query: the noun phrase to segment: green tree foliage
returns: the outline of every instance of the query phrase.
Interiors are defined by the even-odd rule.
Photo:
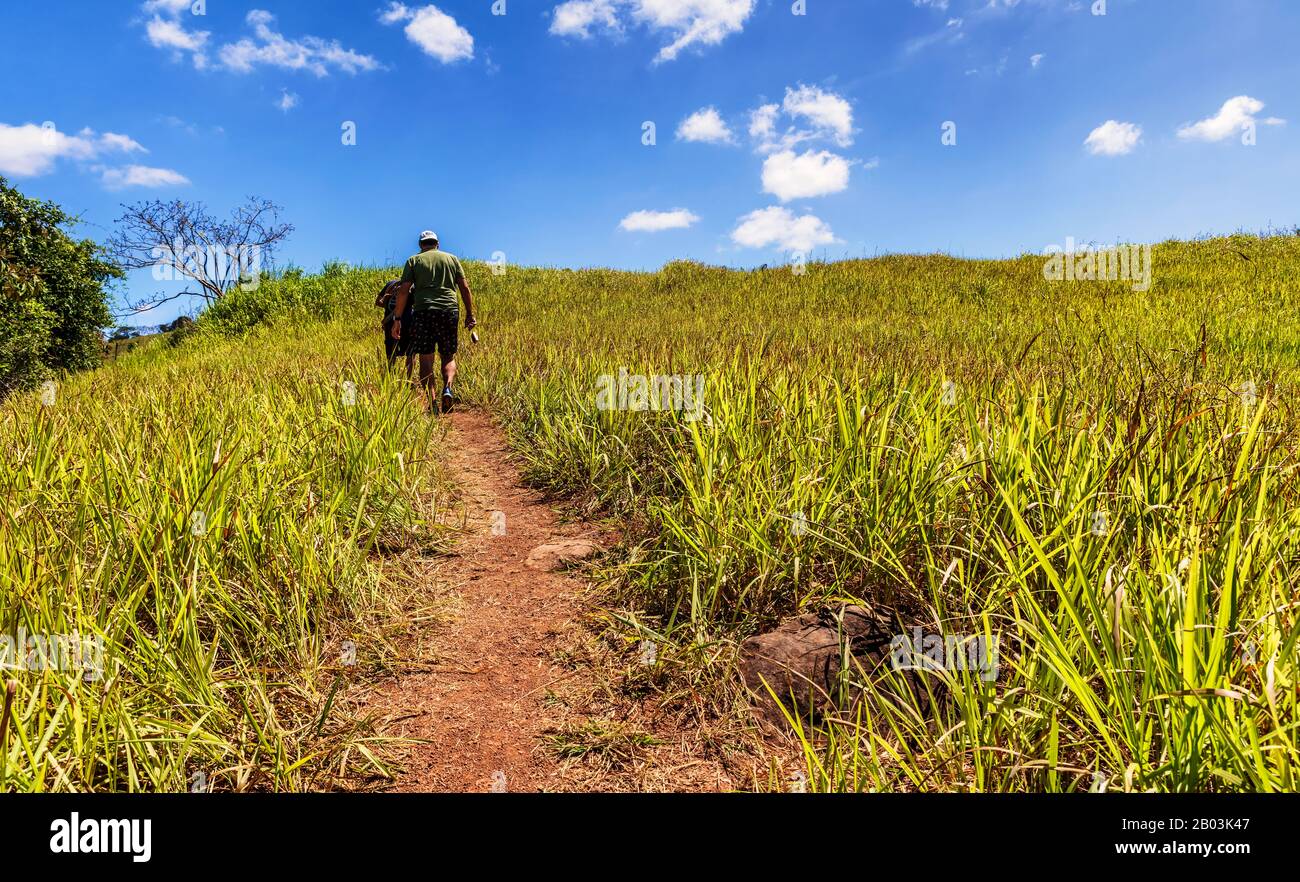
[[[103,258],[99,247],[92,240],[75,240],[66,229],[74,220],[55,204],[26,198],[0,176],[0,394],[32,385],[51,372],[84,370],[99,364],[101,353],[100,329],[111,323],[106,284],[123,276],[123,271]]]

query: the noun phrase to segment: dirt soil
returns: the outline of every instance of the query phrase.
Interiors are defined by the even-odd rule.
[[[637,663],[599,639],[586,582],[574,567],[550,573],[528,565],[530,552],[551,542],[586,539],[608,548],[617,538],[583,522],[566,522],[541,495],[523,485],[502,431],[481,411],[452,413],[445,460],[464,501],[465,529],[452,555],[434,564],[431,589],[449,613],[443,620],[423,625],[413,651],[396,678],[382,685],[372,703],[390,734],[415,741],[391,790],[421,792],[625,790],[713,791],[752,787],[769,779],[767,764],[748,748],[737,749],[732,724],[710,719],[688,695],[667,701],[645,689],[627,689],[620,668],[635,680]]]

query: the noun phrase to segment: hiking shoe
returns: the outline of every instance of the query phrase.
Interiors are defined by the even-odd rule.
[[[448,386],[443,389],[441,404],[442,413],[450,413],[454,405],[454,396],[451,387]]]

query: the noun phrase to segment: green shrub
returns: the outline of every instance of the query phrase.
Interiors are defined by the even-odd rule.
[[[111,323],[106,285],[123,274],[119,268],[103,259],[99,248],[92,240],[74,240],[65,229],[75,221],[55,204],[27,198],[0,177],[0,395],[31,386],[52,372],[85,370],[101,363],[101,329]]]
[[[227,337],[243,337],[257,326],[274,324],[281,321],[329,320],[353,313],[369,305],[384,283],[395,275],[394,269],[350,269],[338,262],[328,262],[320,275],[305,277],[299,269],[291,269],[277,276],[262,279],[256,288],[235,287],[204,312],[197,323],[199,328]]]

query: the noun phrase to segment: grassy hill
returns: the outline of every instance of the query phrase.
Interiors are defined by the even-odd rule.
[[[35,395],[12,400],[0,422],[5,467],[0,472],[0,595],[6,632],[102,638],[103,670],[7,673],[16,685],[0,789],[27,790],[245,788],[299,789],[375,773],[366,739],[372,734],[336,693],[347,678],[383,662],[387,651],[383,611],[402,601],[406,559],[440,540],[434,525],[440,479],[429,449],[437,429],[408,406],[405,388],[378,369],[367,324],[339,321],[286,330],[267,327],[241,341],[203,334],[176,349],[160,345],[123,356],[105,369],[69,380],[48,407]]]
[[[938,704],[887,672],[845,678],[857,712],[804,732],[811,786],[819,789],[1138,790],[1295,790],[1299,760],[1297,380],[1300,375],[1300,237],[1239,237],[1155,246],[1152,283],[1044,280],[1042,256],[996,262],[913,255],[747,272],[677,262],[656,273],[467,266],[480,303],[481,345],[463,345],[461,394],[504,419],[533,481],[622,520],[630,539],[606,585],[607,602],[625,611],[629,641],[653,638],[676,676],[710,684],[725,673],[735,642],[794,612],[857,599],[946,633],[997,639],[1001,660],[995,681],[970,672],[940,672]],[[135,353],[61,388],[56,406],[15,398],[1,418],[0,609],[10,630],[103,635],[106,665],[99,681],[62,673],[19,673],[0,789],[182,789],[197,772],[220,788],[328,786],[374,773],[385,762],[347,702],[347,685],[385,662],[384,621],[409,585],[410,560],[438,540],[438,429],[381,368],[374,293],[391,272],[332,267],[320,276],[275,279],[213,307],[183,344]],[[608,407],[610,387],[665,377],[703,386],[699,409]]]

